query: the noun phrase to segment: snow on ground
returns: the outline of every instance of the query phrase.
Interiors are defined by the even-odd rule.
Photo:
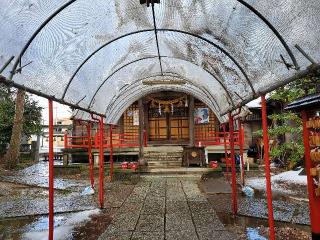
[[[89,220],[91,215],[98,214],[101,210],[96,209],[94,210],[84,211],[76,213],[69,214],[68,216],[55,216],[55,220],[54,239],[59,240],[72,239],[72,231],[75,227],[88,220]],[[43,217],[37,221],[26,228],[27,232],[24,234],[23,239],[30,240],[38,239],[39,240],[48,240],[48,217]]]
[[[288,171],[272,176],[271,175],[272,190],[277,192],[286,193],[292,193],[294,192],[290,189],[286,188],[286,186],[291,185],[299,185],[306,186],[307,184],[307,179],[306,175],[299,175],[299,173],[304,169],[299,169],[301,170],[293,171]],[[258,190],[265,190],[266,186],[266,184],[265,177],[254,177],[256,178],[251,178],[247,179],[246,184],[251,187]]]

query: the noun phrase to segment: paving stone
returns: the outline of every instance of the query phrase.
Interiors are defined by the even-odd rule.
[[[193,213],[199,213],[203,214],[214,213],[214,211],[210,204],[206,201],[207,202],[188,201],[188,204],[190,208],[192,214]]]
[[[143,206],[143,202],[138,203],[134,202],[126,202],[118,209],[117,214],[125,214],[130,213],[139,214],[139,213],[141,210]]]
[[[189,230],[177,231],[167,231],[166,234],[166,240],[198,240],[198,237],[194,229],[187,229]]]
[[[141,215],[139,219],[138,223],[136,227],[136,231],[143,232],[159,232],[163,233],[164,231],[164,218],[163,216],[149,215]]]
[[[200,228],[202,229],[197,229],[197,232],[200,240],[235,240],[240,238],[236,235],[227,231],[220,231],[213,228]]]
[[[216,230],[225,230],[225,228],[224,226],[216,215],[208,214],[203,214],[199,213],[201,214],[193,215],[193,220],[196,227],[196,229],[207,228],[212,228]]]
[[[108,233],[105,233],[100,236],[98,240],[127,240],[131,238],[132,232],[127,231],[127,232]]]
[[[131,240],[163,240],[165,239],[164,234],[165,233],[153,232],[134,232],[131,238]]]
[[[187,214],[167,214],[166,217],[166,230],[169,231],[173,231],[179,229],[179,230],[183,230],[194,229],[194,225],[192,221],[191,215]]]
[[[164,198],[162,199],[156,199],[152,201],[146,201],[144,205],[141,213],[145,215],[155,215],[164,216],[165,212],[165,200]]]
[[[161,177],[158,176],[154,177],[146,177],[143,184],[141,183],[134,188],[131,194],[117,211],[113,220],[104,234],[101,239],[131,239],[162,240],[162,239],[173,240],[192,240],[205,239],[229,239],[227,240],[235,239],[237,237],[226,231],[223,225],[208,202],[204,194],[200,192],[195,180],[185,181],[184,179]]]
[[[137,214],[123,213],[125,214],[116,214],[112,222],[108,228],[111,232],[124,231],[130,231],[134,230],[137,222],[139,218],[139,213]]]
[[[188,205],[187,201],[167,201],[166,204],[166,210],[167,214],[172,214],[179,213],[186,214],[190,214],[189,206]]]

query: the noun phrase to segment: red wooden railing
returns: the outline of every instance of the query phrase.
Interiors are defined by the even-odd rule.
[[[113,133],[112,136],[112,144],[113,148],[122,148],[139,147],[139,134],[130,134],[126,133],[126,134]],[[67,148],[88,148],[89,139],[88,136],[69,136],[65,133],[64,140],[64,147]],[[95,134],[95,135],[91,137],[92,148],[99,148],[100,141],[99,136],[99,134]],[[110,148],[110,134],[105,132],[104,137],[103,144],[104,148]],[[146,147],[146,138],[144,135],[143,140],[144,140],[144,144]],[[145,136],[145,131],[144,134]]]
[[[226,143],[228,146],[230,143],[230,133],[228,132],[197,132],[199,133],[195,133],[195,142],[196,146],[223,146],[225,143],[224,144],[224,139],[226,139]],[[240,145],[240,136],[244,136],[243,135],[238,132],[234,132],[235,145]]]
[[[195,135],[195,142],[196,146],[224,146],[224,139],[226,139],[226,145],[230,144],[230,132],[196,132]],[[113,148],[122,148],[139,147],[139,134],[123,133],[125,134],[117,133],[112,133],[112,142]],[[64,142],[65,148],[88,148],[89,139],[88,136],[68,136],[66,133],[64,137]],[[99,148],[100,141],[98,132],[90,138],[91,140],[92,148]],[[104,140],[103,144],[104,148],[110,148],[110,136],[109,131],[104,131]],[[243,135],[243,129],[239,132],[234,132],[235,145],[240,145],[240,137],[243,141],[244,133]],[[147,146],[147,141],[146,130],[143,133],[143,142],[144,146]]]

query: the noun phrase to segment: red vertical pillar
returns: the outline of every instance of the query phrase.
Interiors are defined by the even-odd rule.
[[[113,135],[112,126],[110,123],[109,127],[110,131],[110,179],[112,182],[113,174],[113,164],[114,166],[113,161]]]
[[[146,131],[144,128],[143,133],[144,143],[144,147],[147,147],[147,138]]]
[[[270,168],[269,147],[268,130],[267,117],[267,113],[266,100],[264,94],[262,97],[261,95],[262,116],[263,139],[264,145],[264,155],[265,167],[266,185],[267,199],[268,211],[269,231],[269,236],[270,240],[274,240],[275,238],[274,222],[273,211],[272,197],[271,180]]]
[[[49,240],[53,240],[54,226],[54,168],[54,164],[53,159],[54,161],[53,142],[53,104],[52,100],[48,100],[49,120],[49,234],[48,238]]]
[[[237,190],[236,173],[235,154],[235,150],[234,145],[235,147],[234,140],[234,121],[233,117],[231,113],[229,113],[229,123],[230,141],[230,147],[231,157],[230,155],[231,160],[232,176],[232,210],[234,215],[236,215],[238,206],[237,205]]]
[[[100,208],[103,208],[104,206],[104,158],[103,135],[104,128],[102,127],[104,126],[103,121],[103,117],[101,116],[99,123],[100,127],[99,128],[100,133],[99,138],[99,200]]]
[[[241,166],[241,178],[242,184],[244,187],[245,183],[245,169],[243,155],[243,151],[244,137],[244,133],[242,127],[242,125],[240,117],[239,117],[238,121],[239,137],[239,144],[240,152],[241,164],[240,162]]]
[[[92,157],[92,147],[91,130],[91,123],[89,122],[87,126],[87,130],[88,144],[88,152],[89,164],[90,180],[92,189],[94,189],[94,165]]]
[[[226,176],[228,181],[228,175],[229,171],[228,160],[227,161],[228,157],[227,150],[226,135],[226,126],[227,125],[223,124],[223,128],[224,142],[225,159],[226,167]]]
[[[319,240],[320,238],[320,197],[316,197],[315,194],[315,189],[314,182],[313,178],[310,173],[310,168],[311,170],[313,163],[312,165],[310,154],[309,129],[308,131],[306,124],[308,119],[306,111],[302,111],[303,129],[303,138],[304,142],[305,160],[305,168],[307,176],[308,190],[309,197],[310,217],[311,226],[312,234],[312,239],[315,240]]]

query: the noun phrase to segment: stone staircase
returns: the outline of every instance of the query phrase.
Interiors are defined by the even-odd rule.
[[[144,157],[146,161],[147,159],[148,165],[148,169],[171,169],[178,168],[182,166],[183,148],[184,147],[178,146],[149,146],[144,148]]]

